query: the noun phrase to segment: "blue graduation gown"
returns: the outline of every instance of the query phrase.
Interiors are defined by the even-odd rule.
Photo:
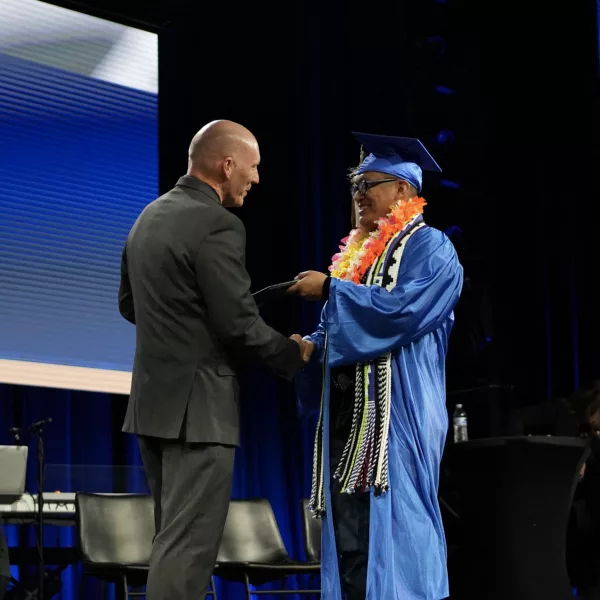
[[[332,279],[328,301],[325,305],[317,332],[308,337],[315,345],[314,357],[325,359],[323,385],[325,513],[323,517],[322,555],[322,599],[327,600],[342,600],[331,508],[329,449],[329,392],[331,368],[372,360],[388,352],[392,352],[392,393],[389,438],[389,490],[378,497],[371,491],[367,600],[441,600],[449,595],[446,559],[446,544],[437,496],[441,460],[448,428],[448,420],[445,402],[445,360],[449,335],[453,324],[453,309],[459,297],[463,280],[462,268],[450,240],[442,232],[425,226],[407,240],[395,288],[389,291],[378,286],[357,285],[352,282]],[[307,392],[307,374],[317,365],[308,365],[298,388],[301,407],[305,413],[321,399],[320,387]],[[325,335],[327,339],[327,349],[324,357]]]

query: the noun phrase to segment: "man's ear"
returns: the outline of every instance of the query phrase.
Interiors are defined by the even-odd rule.
[[[222,165],[223,173],[228,181],[231,177],[233,170],[234,166],[234,162],[232,158],[230,157],[226,157],[223,161]]]
[[[407,181],[401,180],[398,183],[398,190],[399,196],[403,198],[403,199],[407,199],[411,197],[412,196],[411,189],[412,191],[412,186]]]

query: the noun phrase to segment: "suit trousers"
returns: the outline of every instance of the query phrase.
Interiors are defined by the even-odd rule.
[[[147,586],[147,600],[204,600],[215,565],[230,501],[232,484],[235,447],[215,444],[189,443],[179,440],[168,440],[138,436],[139,445],[149,487],[154,500],[156,531],[152,551]]]

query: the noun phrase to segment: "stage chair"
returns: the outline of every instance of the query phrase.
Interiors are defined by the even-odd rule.
[[[305,552],[308,562],[312,564],[318,564],[320,569],[321,551],[321,531],[322,529],[321,520],[315,518],[309,508],[310,499],[303,499],[301,502],[302,512],[303,532],[303,536]]]
[[[145,592],[128,590],[145,587],[147,579],[149,562],[155,530],[154,517],[154,506],[151,496],[138,494],[109,494],[77,493],[75,501],[78,550],[84,565],[84,576],[94,576],[104,583],[115,583],[117,587],[117,594],[126,599],[145,596]],[[212,589],[208,594],[216,599],[214,579],[211,579]]]
[[[252,600],[253,596],[296,594],[320,594],[320,590],[297,590],[293,589],[261,590],[252,590],[249,586],[284,580],[289,576],[294,576],[319,573],[320,568],[319,564],[292,560],[286,551],[270,502],[265,499],[231,501],[217,562],[216,575],[224,579],[245,584],[247,600]]]

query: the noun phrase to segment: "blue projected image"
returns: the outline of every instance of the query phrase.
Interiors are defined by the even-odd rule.
[[[71,34],[57,39],[56,31],[49,31],[47,37],[55,42],[29,44],[5,40],[7,14],[2,15],[3,36],[0,40],[0,274],[0,359],[27,361],[125,371],[131,371],[136,331],[118,314],[117,303],[121,251],[129,230],[144,206],[156,197],[158,188],[157,89],[135,79],[136,64],[128,64],[123,55],[133,56],[131,31],[154,39],[153,35],[41,3],[40,14],[52,13],[38,25],[42,29],[65,28]],[[138,52],[138,63],[157,62],[155,40]],[[15,8],[14,29],[18,38],[19,12]],[[19,10],[24,10],[33,0],[18,0]],[[154,51],[155,56],[146,57],[142,51]]]

